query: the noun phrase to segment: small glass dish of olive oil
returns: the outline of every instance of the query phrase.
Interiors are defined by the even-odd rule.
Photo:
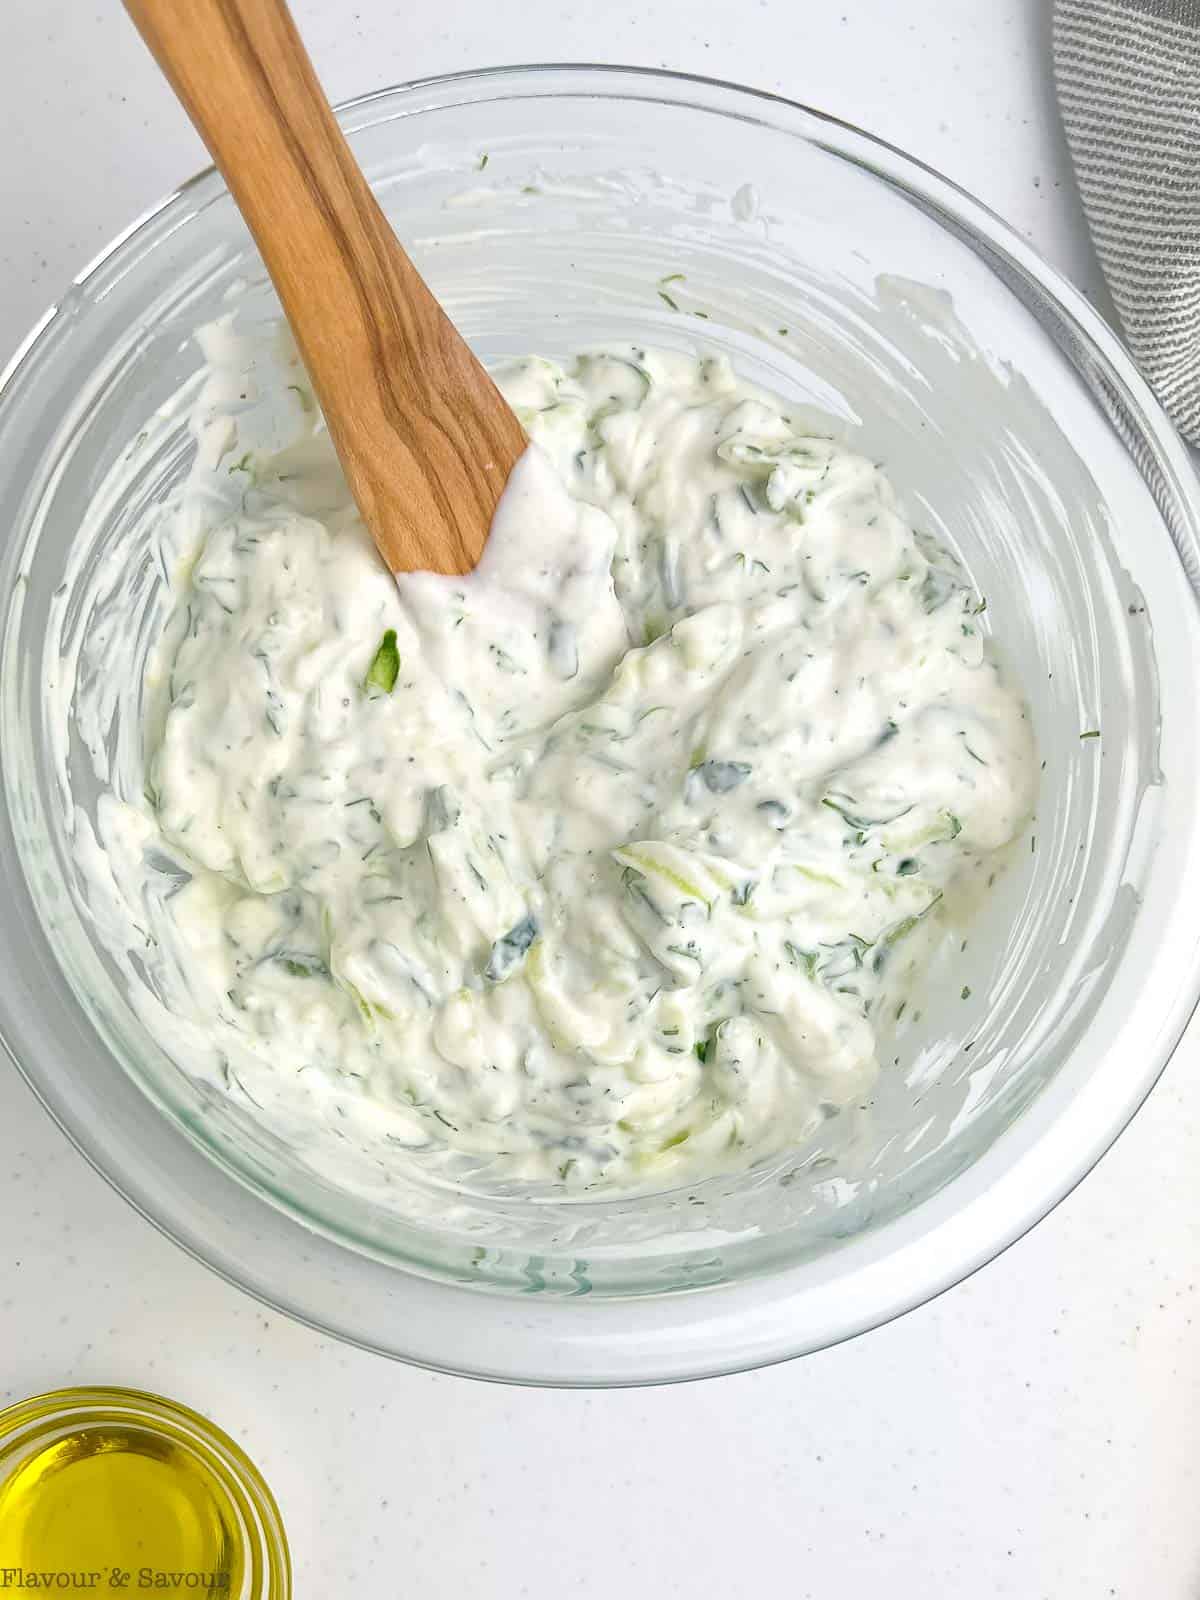
[[[287,1542],[275,1500],[254,1464],[229,1437],[200,1415],[175,1402],[135,1390],[80,1387],[40,1395],[0,1411],[0,1590],[136,1591],[214,1596],[222,1600],[290,1600],[291,1574]]]

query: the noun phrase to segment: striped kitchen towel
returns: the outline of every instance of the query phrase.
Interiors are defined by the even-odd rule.
[[[1184,437],[1200,445],[1200,0],[1055,0],[1053,28],[1054,71],[1061,113],[1090,230],[1130,348]]]

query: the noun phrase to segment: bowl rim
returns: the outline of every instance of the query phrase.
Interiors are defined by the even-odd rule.
[[[230,1283],[315,1330],[425,1368],[500,1381],[563,1387],[634,1386],[715,1376],[773,1364],[840,1343],[936,1297],[1006,1250],[1069,1194],[1119,1137],[1162,1073],[1200,1001],[1200,960],[1193,952],[1188,979],[1160,1024],[1139,1071],[1116,1092],[1090,1096],[1091,1134],[1057,1153],[1049,1149],[1063,1124],[1063,1109],[1045,1110],[1035,1131],[1024,1116],[957,1178],[914,1208],[928,1219],[919,1236],[890,1250],[905,1218],[882,1225],[853,1271],[858,1289],[827,1328],[801,1334],[790,1329],[787,1311],[805,1292],[785,1267],[758,1281],[628,1301],[586,1302],[591,1328],[578,1338],[582,1307],[550,1297],[521,1301],[522,1316],[513,1311],[513,1297],[422,1279],[402,1266],[371,1264],[401,1285],[405,1327],[397,1338],[378,1339],[351,1313],[316,1312],[293,1293],[287,1270],[254,1271],[222,1245],[214,1244],[180,1200],[130,1172],[104,1135],[95,1135],[67,1108],[41,1063],[26,1065],[0,1028],[0,1046],[58,1126],[103,1179],[166,1236]],[[784,130],[820,146],[820,128],[843,137],[829,148],[850,159],[845,140],[889,161],[888,179],[935,203],[1037,284],[1107,361],[1148,420],[1150,435],[1196,528],[1200,526],[1200,491],[1186,451],[1118,334],[1082,294],[996,213],[927,163],[849,122],[782,95],[713,77],[642,66],[553,62],[503,65],[421,77],[350,98],[334,108],[344,127],[355,132],[355,117],[395,101],[418,100],[398,117],[434,108],[419,103],[421,93],[513,82],[514,90],[558,74],[572,79],[559,93],[580,94],[602,82],[615,85],[608,99],[640,99],[753,121],[759,118],[679,96],[680,86],[727,95],[734,101],[800,115],[811,127]],[[71,280],[81,290],[157,220],[220,175],[209,164],[140,214]],[[239,1197],[261,1224],[309,1251],[354,1255],[350,1247],[304,1225],[293,1211],[284,1212],[242,1180]],[[43,313],[0,371],[0,416],[19,376],[69,307],[66,296]],[[189,1154],[205,1168],[192,1179],[225,1186],[238,1177],[156,1112],[159,1123]],[[473,1322],[477,1338],[448,1350],[441,1336],[449,1318]],[[554,1360],[529,1358],[523,1342],[562,1339]],[[747,1338],[735,1353],[716,1355],[734,1320],[746,1328]],[[905,1286],[881,1296],[872,1287],[881,1275]],[[677,1342],[665,1349],[657,1336],[668,1328]],[[938,1252],[926,1248],[935,1233],[944,1239]],[[1037,1099],[1052,1103],[1051,1084]],[[680,1318],[683,1300],[695,1314]]]

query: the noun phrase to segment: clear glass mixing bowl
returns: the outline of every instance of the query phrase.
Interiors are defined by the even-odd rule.
[[[1037,819],[982,914],[945,955],[896,1040],[873,1104],[829,1122],[815,1146],[747,1172],[659,1194],[596,1200],[439,1187],[411,1171],[354,1170],[355,1153],[299,1147],[169,1060],[139,1018],[130,952],[115,950],[77,846],[107,762],[139,753],[138,684],[104,671],[106,634],[118,625],[146,644],[164,603],[149,514],[186,472],[193,447],[180,397],[201,366],[193,329],[233,305],[259,316],[274,304],[243,226],[217,175],[204,173],[126,233],[85,272],[9,365],[0,394],[0,760],[4,771],[0,829],[0,1032],[21,1071],[81,1150],[147,1216],[214,1269],[288,1313],[367,1347],[446,1370],[534,1382],[617,1385],[743,1369],[811,1350],[883,1321],[948,1286],[1011,1242],[1080,1179],[1131,1116],[1177,1043],[1197,997],[1200,884],[1196,664],[1200,501],[1187,457],[1115,335],[1014,233],[942,178],[860,132],[788,102],[719,83],[620,68],[536,67],[470,74],[373,94],[341,111],[356,151],[431,285],[488,361],[537,350],[553,357],[606,337],[727,350],[744,373],[837,416],[862,449],[883,461],[917,521],[962,554],[1030,699],[1045,765]]]

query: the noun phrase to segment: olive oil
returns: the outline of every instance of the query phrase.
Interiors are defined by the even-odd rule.
[[[252,1465],[232,1442],[195,1414],[156,1397],[125,1391],[75,1390],[42,1397],[0,1413],[0,1588],[98,1591],[118,1587],[137,1591],[217,1596],[224,1600],[285,1597],[290,1591],[286,1549],[273,1500]]]

